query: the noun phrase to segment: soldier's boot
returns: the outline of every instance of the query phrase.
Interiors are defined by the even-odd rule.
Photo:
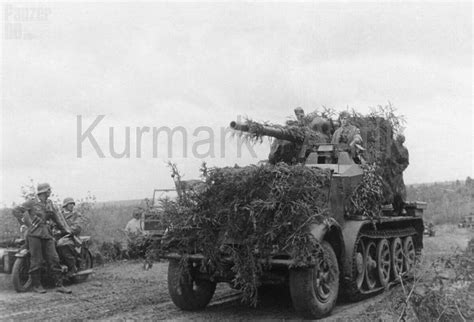
[[[71,294],[72,292],[71,290],[65,287],[64,288],[62,277],[58,276],[56,282],[56,291],[62,293],[67,294]]]
[[[33,292],[42,294],[45,293],[46,293],[46,291],[43,287],[41,283],[41,281],[40,274],[37,272],[33,272],[31,273],[32,283],[32,288]]]
[[[62,285],[57,285],[56,287],[56,291],[62,293],[66,294],[70,294],[73,292],[70,289],[65,287],[61,284]]]
[[[38,285],[33,287],[33,292],[42,294],[46,293],[46,291],[41,284]]]

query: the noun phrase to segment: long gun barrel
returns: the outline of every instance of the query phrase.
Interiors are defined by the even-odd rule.
[[[273,137],[277,139],[289,141],[296,143],[303,143],[304,139],[304,133],[296,133],[287,128],[274,127],[257,123],[254,123],[257,125],[256,130],[247,124],[243,124],[233,121],[230,123],[230,127],[235,130]]]

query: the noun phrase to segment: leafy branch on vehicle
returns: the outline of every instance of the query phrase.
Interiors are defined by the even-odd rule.
[[[282,163],[274,165],[267,165],[240,167],[214,168],[203,167],[204,189],[189,191],[185,198],[179,198],[175,201],[167,200],[163,205],[163,214],[169,228],[162,245],[165,250],[179,253],[183,256],[200,252],[205,258],[206,268],[214,275],[224,268],[224,258],[231,258],[232,265],[231,269],[235,275],[233,285],[243,291],[243,300],[256,305],[260,276],[264,266],[260,260],[268,259],[276,254],[287,254],[296,267],[314,264],[321,251],[320,244],[310,233],[309,227],[313,224],[324,224],[328,217],[328,197],[331,172],[298,165],[292,166]],[[368,174],[375,170],[368,168]],[[376,203],[366,204],[367,208]]]

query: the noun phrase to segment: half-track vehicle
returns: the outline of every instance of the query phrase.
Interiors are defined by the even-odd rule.
[[[283,128],[261,125],[258,130],[265,135],[275,138],[269,158],[270,164],[282,161],[277,151],[283,149],[290,149],[290,155],[294,155],[294,160],[282,160],[286,162],[301,162],[306,167],[317,169],[329,170],[331,174],[330,184],[325,198],[330,215],[328,219],[321,223],[310,224],[307,228],[311,235],[321,244],[324,254],[314,264],[303,266],[295,265],[288,253],[278,253],[270,258],[262,259],[265,263],[261,278],[261,284],[272,284],[279,283],[288,285],[294,307],[298,314],[306,318],[320,318],[330,314],[340,293],[345,292],[351,300],[355,300],[380,291],[410,276],[413,272],[416,259],[423,247],[423,236],[424,226],[422,216],[426,203],[403,201],[403,212],[395,211],[391,204],[384,205],[376,217],[349,214],[347,210],[351,194],[361,181],[364,173],[359,160],[343,148],[330,143],[322,136],[315,135],[310,141]],[[169,259],[168,286],[172,301],[180,308],[186,310],[195,310],[204,308],[210,301],[219,282],[232,283],[235,276],[231,270],[222,275],[210,274],[201,269],[208,262],[198,248],[195,253],[185,255],[189,265],[186,272],[180,268],[183,258],[181,253],[167,253],[163,257]],[[248,125],[231,122],[231,128],[245,132],[253,131]]]

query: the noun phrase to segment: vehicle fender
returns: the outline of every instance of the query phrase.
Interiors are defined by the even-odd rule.
[[[322,223],[314,224],[310,225],[310,233],[316,240],[321,241],[325,240],[330,243],[334,250],[338,259],[341,269],[345,252],[344,240],[341,227],[339,223],[333,218],[325,218]]]
[[[15,257],[19,258],[23,258],[29,255],[29,250],[27,249],[21,249],[20,251],[15,254]]]
[[[345,255],[343,264],[344,268],[344,274],[345,278],[350,280],[352,277],[352,261],[354,254],[355,248],[355,244],[359,235],[359,231],[361,230],[361,227],[368,223],[364,221],[358,221],[352,220],[345,223],[343,231],[342,231],[345,242]]]
[[[314,237],[319,241],[325,240],[324,239],[325,234],[332,229],[337,229],[340,233],[341,229],[340,226],[336,220],[332,218],[325,218],[321,223],[317,223],[311,224],[310,229],[310,231],[313,237]],[[342,239],[342,235],[341,233],[341,237]]]

